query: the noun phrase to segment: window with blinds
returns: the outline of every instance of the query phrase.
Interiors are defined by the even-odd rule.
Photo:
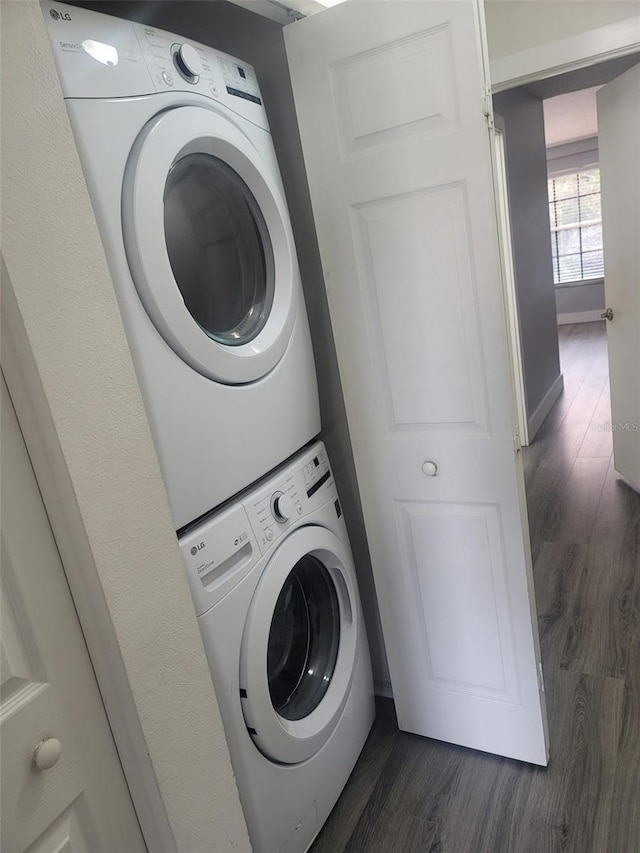
[[[563,284],[604,277],[600,184],[600,175],[598,167],[578,172],[549,178],[548,187],[554,279],[554,284]]]

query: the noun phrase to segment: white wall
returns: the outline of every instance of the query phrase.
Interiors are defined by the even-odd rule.
[[[638,15],[638,3],[632,0],[485,0],[485,12],[489,53],[491,61],[537,46],[621,21]]]
[[[160,825],[165,817],[169,828],[148,839],[152,848],[177,851],[249,851],[250,847],[221,722],[147,422],[101,244],[70,129],[39,5],[29,0],[2,3],[2,178],[3,256],[7,271],[3,278],[3,366],[76,601],[100,682],[118,683],[122,698],[109,704],[110,715],[131,738],[122,754],[125,765],[142,767],[150,758],[149,787],[138,792],[140,804],[158,788],[163,799],[157,810]]]

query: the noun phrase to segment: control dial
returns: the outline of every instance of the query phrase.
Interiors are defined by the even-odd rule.
[[[178,70],[188,82],[196,83],[203,69],[201,60],[195,48],[189,44],[183,43],[177,49],[174,54],[174,61]]]
[[[295,509],[294,504],[289,496],[281,492],[276,492],[272,497],[271,504],[273,516],[278,522],[283,523],[290,519],[293,514]]]

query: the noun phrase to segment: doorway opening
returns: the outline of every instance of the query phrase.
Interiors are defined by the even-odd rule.
[[[596,91],[640,61],[640,54],[632,54],[498,93],[494,98],[498,153],[498,194],[501,200],[505,252],[506,288],[520,442],[530,444],[559,397],[563,395],[564,377],[560,365],[558,333],[561,325],[599,321],[605,310]]]
[[[506,175],[511,206],[512,260],[517,307],[515,314],[520,354],[522,407],[526,412],[523,457],[539,631],[549,719],[551,755],[562,755],[563,738],[583,744],[585,768],[607,767],[608,778],[615,779],[609,812],[624,835],[633,821],[632,791],[637,787],[640,752],[633,730],[640,726],[640,649],[637,633],[640,622],[640,493],[617,473],[613,454],[616,429],[626,427],[612,414],[606,320],[599,316],[606,311],[600,218],[594,201],[599,195],[598,126],[575,128],[581,113],[576,111],[572,127],[570,107],[582,101],[590,103],[592,121],[595,117],[594,92],[640,63],[639,53],[500,93],[494,99],[498,129],[504,132]],[[600,720],[616,735],[607,744],[594,732],[583,732],[585,719]]]

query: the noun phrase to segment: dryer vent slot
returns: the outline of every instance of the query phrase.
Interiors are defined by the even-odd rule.
[[[200,577],[201,583],[205,589],[211,590],[219,580],[236,572],[247,564],[251,558],[253,550],[251,542],[249,540],[233,554],[218,564],[209,566],[206,570]]]

